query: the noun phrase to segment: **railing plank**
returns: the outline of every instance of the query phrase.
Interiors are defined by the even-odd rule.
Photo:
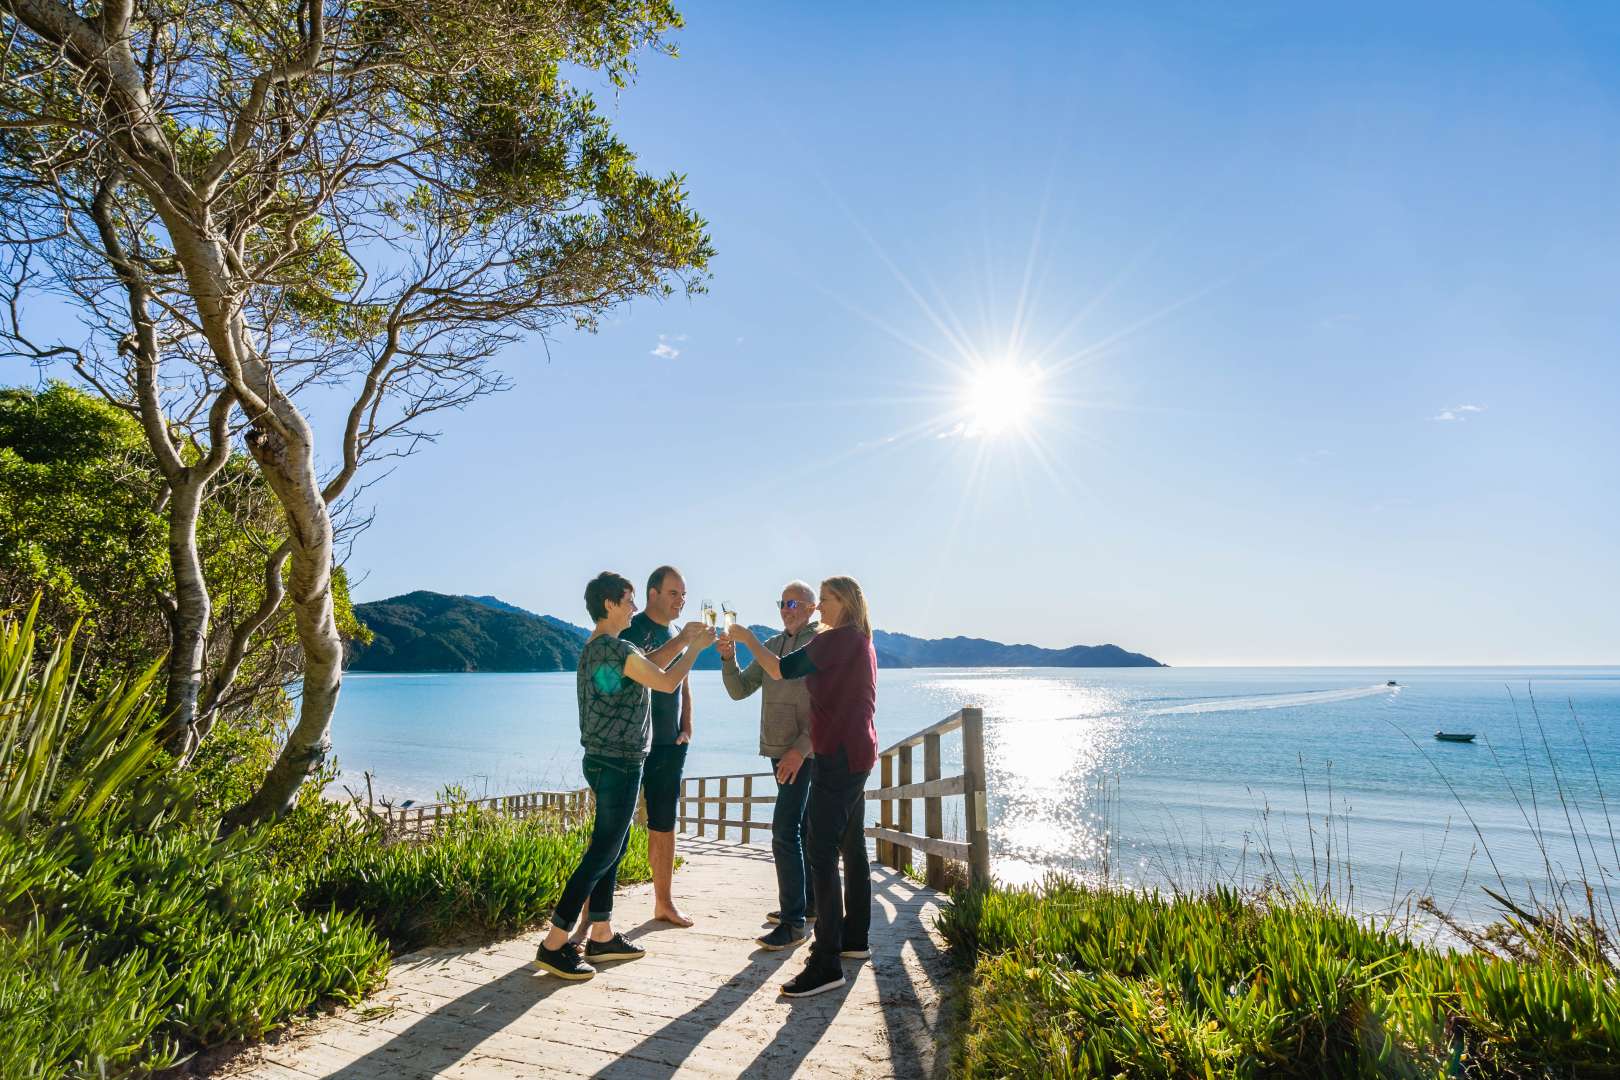
[[[882,788],[887,789],[892,788],[894,782],[893,775],[894,757],[892,753],[885,752],[881,757],[880,775]],[[893,804],[892,797],[883,797],[880,802],[879,815],[880,825],[887,831],[892,831],[896,823],[893,814]],[[880,839],[876,846],[876,853],[879,862],[892,868],[896,865],[893,845],[886,840]]]
[[[991,880],[987,825],[986,786],[983,740],[983,714],[981,708],[969,707],[962,710],[963,752],[964,773],[968,781],[968,792],[964,801],[967,842],[971,850],[969,861],[970,883],[975,886],[988,885]]]
[[[940,778],[887,788],[875,788],[866,790],[864,794],[868,801],[882,799],[912,799],[960,795],[966,792],[966,777],[962,773],[949,777]]]
[[[705,818],[698,820],[704,823],[720,826],[721,825],[740,830],[747,823],[740,819],[724,818]]]
[[[964,843],[936,838],[923,837],[901,833],[891,829],[870,826],[865,829],[865,834],[869,837],[897,845],[908,845],[917,849],[949,859],[965,862],[970,858],[970,846]]]
[[[913,778],[913,747],[908,745],[901,748],[899,755],[898,786],[904,788],[911,785]],[[909,835],[912,831],[912,800],[908,797],[898,795],[899,807],[897,822],[899,831]],[[903,872],[911,863],[911,849],[904,846],[897,846],[894,852],[894,868]]]
[[[929,734],[945,735],[958,730],[963,724],[963,711],[958,711],[950,716],[899,741],[882,751],[883,754],[891,754],[908,745],[913,746],[922,745]]]
[[[941,795],[965,793],[966,789],[966,775],[959,775],[945,780],[941,780],[941,736],[937,733],[926,736],[924,744],[924,784],[918,786],[927,788],[937,785],[957,788],[953,791],[928,792],[923,795],[925,802],[925,833],[930,838],[942,838],[942,806]],[[942,888],[944,883],[944,858],[932,852],[926,854],[925,882],[931,887]]]

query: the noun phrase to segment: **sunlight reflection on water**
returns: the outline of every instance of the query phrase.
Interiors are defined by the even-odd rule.
[[[998,876],[1007,881],[1036,880],[1049,868],[1060,867],[1083,873],[1102,869],[1109,855],[1109,778],[1120,768],[1126,721],[1123,698],[1118,691],[1103,687],[1079,685],[1069,679],[1009,675],[1003,678],[939,679],[930,688],[975,700],[986,712],[985,758],[992,800],[991,815]]]

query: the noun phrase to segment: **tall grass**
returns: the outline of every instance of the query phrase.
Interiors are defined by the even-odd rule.
[[[969,1022],[960,1061],[965,1076],[1366,1077],[1620,1075],[1620,991],[1611,975],[1556,954],[1517,961],[1433,949],[1373,928],[1337,909],[1283,896],[1255,897],[1220,887],[1198,896],[1173,897],[1096,888],[1053,877],[1040,889],[965,891],[941,914],[940,929],[955,952],[973,961]]]
[[[1620,852],[1595,756],[1572,707],[1584,754],[1574,765],[1590,774],[1598,809],[1576,800],[1532,694],[1531,724],[1518,727],[1526,771],[1521,781],[1495,760],[1541,856],[1546,885],[1510,888],[1464,798],[1421,745],[1413,744],[1454,797],[1492,875],[1482,889],[1496,907],[1495,922],[1470,926],[1424,886],[1403,899],[1392,893],[1389,911],[1368,917],[1369,899],[1357,894],[1348,815],[1337,813],[1330,779],[1325,803],[1315,803],[1302,767],[1308,827],[1303,850],[1275,843],[1263,812],[1256,875],[1249,877],[1247,839],[1241,873],[1198,877],[1181,861],[1167,867],[1166,889],[1128,889],[1120,881],[1055,874],[1036,888],[959,891],[940,919],[940,929],[972,975],[958,1065],[966,1076],[1361,1077],[1620,1077],[1620,930],[1612,886]],[[1449,949],[1414,940],[1413,907],[1450,933]],[[1529,765],[1534,746],[1553,781],[1538,785]]]
[[[533,927],[548,918],[589,841],[590,823],[561,831],[544,820],[512,820],[476,810],[464,810],[425,842],[352,845],[313,871],[304,894],[305,906],[332,906],[365,918],[397,951],[452,937],[489,938]],[[629,848],[619,867],[619,880],[625,884],[650,880],[646,830],[639,826],[632,829]]]

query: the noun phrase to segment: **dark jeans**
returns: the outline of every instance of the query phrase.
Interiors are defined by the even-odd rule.
[[[551,920],[554,925],[571,932],[588,897],[591,921],[603,921],[611,917],[618,866],[625,852],[640,789],[642,766],[641,761],[586,754],[583,761],[584,775],[595,796],[595,814],[591,838],[579,865],[566,883]]]
[[[642,784],[647,806],[647,826],[650,831],[673,832],[678,818],[677,810],[683,771],[689,744],[653,745],[643,768]]]
[[[866,947],[871,918],[871,884],[864,832],[864,786],[870,771],[851,772],[842,748],[834,755],[815,756],[806,819],[806,857],[818,916],[810,962],[825,967],[837,967],[843,944]],[[842,855],[844,867],[842,897],[839,888],[839,859]]]
[[[814,758],[804,761],[793,782],[788,784],[778,783],[778,792],[773,809],[772,832],[772,848],[779,893],[779,907],[781,922],[802,927],[806,920],[806,863],[802,834],[806,802],[810,789]],[[781,759],[772,759],[773,773]]]

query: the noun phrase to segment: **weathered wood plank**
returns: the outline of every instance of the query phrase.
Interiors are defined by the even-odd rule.
[[[966,790],[966,775],[957,775],[949,777],[936,779],[884,788],[866,789],[865,796],[866,800],[933,798],[965,794]]]
[[[866,836],[886,842],[892,845],[907,845],[922,851],[961,861],[967,861],[971,853],[969,845],[959,842],[918,836],[880,827],[869,827],[865,829]]]

